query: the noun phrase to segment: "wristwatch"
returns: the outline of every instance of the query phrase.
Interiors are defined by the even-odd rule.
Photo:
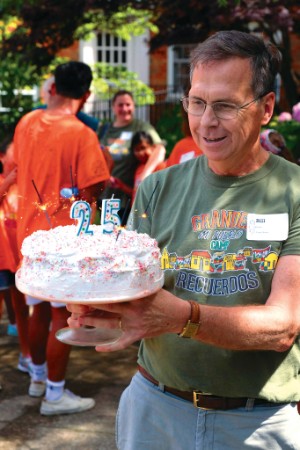
[[[200,324],[200,306],[197,302],[188,300],[191,306],[191,314],[189,319],[185,325],[181,333],[178,334],[179,337],[186,338],[193,338],[197,334]]]

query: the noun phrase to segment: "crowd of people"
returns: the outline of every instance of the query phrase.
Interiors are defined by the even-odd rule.
[[[77,192],[77,197],[91,203],[94,218],[101,198],[110,198],[113,194],[121,199],[123,211],[127,200],[132,198],[149,156],[154,152],[157,165],[165,159],[165,148],[155,129],[150,124],[134,118],[134,101],[132,92],[118,90],[112,102],[115,119],[105,131],[98,127],[98,121],[81,110],[90,94],[92,75],[90,67],[84,63],[72,61],[58,66],[53,74],[43,84],[41,90],[43,103],[22,118],[15,128],[14,136],[10,136],[2,143],[0,188],[1,216],[0,236],[2,251],[0,255],[0,305],[5,304],[9,320],[8,334],[19,335],[20,353],[17,369],[30,374],[28,392],[30,396],[42,398],[40,414],[47,415],[75,413],[94,407],[94,399],[82,398],[65,389],[65,378],[71,347],[57,340],[55,336],[56,331],[66,326],[69,313],[64,305],[24,295],[15,287],[15,273],[21,260],[21,246],[24,238],[35,231],[74,223],[69,216],[70,199],[66,192]]]
[[[165,270],[165,286],[158,293],[133,304],[101,305],[101,324],[115,316],[122,325],[123,335],[117,342],[97,347],[97,351],[111,351],[123,348],[139,340],[138,371],[122,396],[119,407],[117,445],[122,450],[204,448],[239,450],[243,448],[300,448],[300,421],[296,406],[300,399],[299,357],[300,311],[299,291],[300,241],[299,169],[282,136],[268,127],[275,104],[274,81],[280,66],[280,54],[276,48],[247,33],[230,31],[217,33],[196,47],[191,56],[191,89],[183,101],[183,136],[167,158],[164,140],[151,124],[135,118],[134,94],[126,90],[117,91],[112,100],[114,121],[99,126],[99,122],[81,111],[90,94],[93,73],[87,64],[73,61],[59,65],[43,87],[45,104],[24,116],[16,126],[14,135],[1,145],[0,206],[0,304],[5,303],[11,327],[16,324],[20,347],[18,369],[29,373],[28,394],[41,399],[40,414],[45,415],[76,413],[91,409],[95,403],[92,398],[83,398],[65,389],[65,378],[71,347],[57,340],[54,333],[65,326],[97,326],[97,313],[86,316],[82,307],[50,302],[24,295],[17,290],[14,278],[21,256],[20,250],[24,238],[35,231],[74,223],[69,216],[70,199],[61,194],[66,189],[76,189],[77,197],[90,203],[95,216],[102,199],[114,197],[121,199],[120,215],[124,221],[129,202],[133,206],[126,226],[136,228],[138,211],[144,211],[149,195],[158,181],[160,186],[149,219],[143,222],[141,231],[155,238],[161,248],[179,257],[195,252],[203,258],[211,258],[209,274],[199,268],[191,272],[184,267]],[[212,250],[218,248],[223,260],[236,257],[243,263],[219,272],[215,269]],[[261,226],[250,233],[245,222],[223,221],[229,210],[239,217],[250,213]],[[284,240],[275,220],[270,231],[268,219],[271,215],[288,217],[283,223],[288,237]],[[260,262],[268,253],[277,263],[268,267]]]

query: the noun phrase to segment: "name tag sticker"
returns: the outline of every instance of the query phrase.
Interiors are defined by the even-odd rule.
[[[182,155],[181,156],[180,161],[178,162],[182,163],[185,162],[194,158],[195,153],[194,151],[190,151]]]
[[[289,230],[288,213],[276,214],[255,214],[249,213],[247,217],[247,235],[246,233],[247,240],[278,241],[283,241],[287,239]]]
[[[129,131],[125,131],[121,133],[120,138],[122,140],[126,141],[131,139],[133,135],[133,132]]]

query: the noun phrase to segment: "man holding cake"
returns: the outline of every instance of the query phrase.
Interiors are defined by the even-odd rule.
[[[117,421],[117,445],[120,450],[197,449],[205,450],[278,449],[300,449],[300,424],[297,406],[300,396],[300,167],[264,150],[260,143],[261,126],[267,125],[272,116],[275,102],[274,81],[279,70],[280,54],[276,48],[253,35],[236,31],[223,31],[215,34],[196,47],[191,57],[191,89],[183,101],[194,140],[203,152],[202,156],[149,176],[139,187],[129,223],[157,240],[162,253],[161,263],[165,273],[165,287],[149,297],[130,302],[99,305],[103,312],[101,318],[84,316],[85,307],[71,306],[71,310],[82,315],[69,321],[69,325],[120,326],[124,333],[117,342],[96,347],[99,352],[119,350],[142,338],[138,358],[139,370],[121,397]],[[145,218],[143,213],[157,185]]]
[[[49,100],[47,109],[33,111],[23,117],[17,125],[14,138],[15,158],[18,170],[17,180],[19,192],[18,223],[17,234],[19,249],[25,237],[38,230],[48,230],[59,225],[69,225],[75,223],[70,217],[70,200],[62,197],[60,193],[65,188],[78,188],[80,198],[93,204],[100,193],[109,177],[109,172],[100,148],[97,134],[77,119],[76,114],[88,97],[92,76],[90,68],[84,63],[72,61],[58,66],[55,71],[55,80],[49,88]],[[40,412],[45,415],[75,413],[94,407],[94,400],[81,398],[64,389],[65,375],[71,347],[58,341],[54,333],[65,325],[69,314],[64,304],[47,302],[27,296],[27,303],[34,306],[30,320],[29,333],[30,348],[32,360],[31,381],[28,395],[39,397],[45,396],[42,402]]]

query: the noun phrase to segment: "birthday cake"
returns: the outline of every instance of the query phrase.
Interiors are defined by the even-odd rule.
[[[101,225],[90,225],[89,229],[93,234],[76,235],[76,225],[55,227],[47,231],[43,230],[37,231],[24,239],[21,250],[23,257],[21,266],[16,275],[16,283],[19,290],[34,297],[58,302],[87,303],[100,303],[106,301],[122,301],[146,296],[160,289],[163,284],[163,273],[160,266],[160,251],[156,241],[146,234],[124,229],[114,231],[109,234],[104,234]]]

